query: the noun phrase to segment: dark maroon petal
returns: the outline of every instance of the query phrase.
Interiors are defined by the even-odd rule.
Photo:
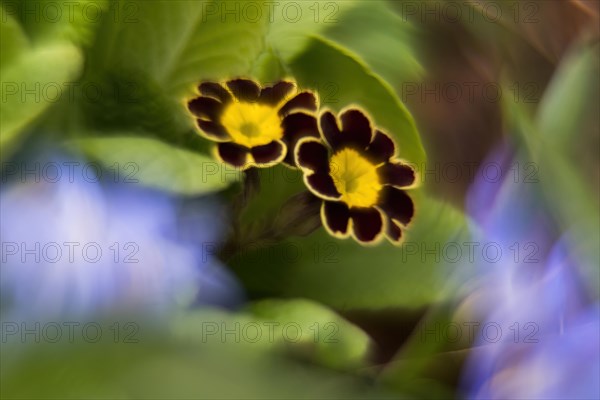
[[[295,110],[300,110],[317,111],[317,103],[315,95],[311,92],[301,92],[288,101],[280,110],[278,115],[284,116]]]
[[[341,197],[341,194],[337,190],[334,183],[333,178],[329,174],[325,173],[316,173],[306,177],[306,183],[312,191],[316,194],[326,198],[333,199],[337,199]]]
[[[383,218],[380,212],[375,208],[352,208],[350,211],[350,215],[353,222],[353,232],[356,239],[361,242],[368,243],[376,241],[383,231]]]
[[[366,156],[375,164],[379,164],[383,162],[387,161],[394,156],[395,152],[395,145],[392,139],[386,134],[376,129],[375,135],[372,141],[368,147],[366,151]]]
[[[329,160],[327,148],[319,141],[316,139],[302,142],[296,150],[296,163],[299,167],[308,169],[315,172],[328,173],[329,171]]]
[[[348,228],[350,216],[350,211],[347,205],[342,202],[338,202],[324,201],[322,208],[322,220],[323,224],[328,231],[335,236],[346,236],[348,233]]]
[[[224,162],[237,167],[244,167],[247,163],[248,150],[249,151],[246,147],[233,143],[219,143],[217,146],[219,156]]]
[[[246,79],[236,79],[227,82],[227,86],[238,100],[248,102],[254,102],[258,100],[260,93],[260,88],[256,82]]]
[[[255,162],[259,164],[266,164],[275,162],[283,157],[283,155],[286,150],[285,146],[281,142],[273,141],[265,145],[253,147],[251,150],[251,153],[253,157]]]
[[[192,100],[188,102],[188,108],[192,114],[196,116],[201,118],[205,118],[213,120],[217,120],[220,114],[223,109],[223,104],[217,100],[211,97],[205,97],[201,96]]]
[[[259,100],[262,103],[274,106],[276,105],[285,99],[285,97],[291,93],[295,86],[293,83],[285,81],[281,81],[272,86],[267,87],[262,89]]]
[[[221,84],[213,82],[204,82],[199,85],[199,90],[202,95],[212,97],[219,100],[224,104],[229,103],[232,99],[231,95]]]
[[[373,131],[369,120],[360,110],[350,109],[341,114],[340,119],[342,126],[342,133],[341,140],[345,146],[353,147],[362,150],[367,148],[373,138]]]
[[[398,187],[405,187],[409,186],[413,184],[415,180],[415,174],[413,169],[409,165],[398,163],[386,163],[378,168],[378,172],[383,183]]]
[[[282,139],[286,144],[288,148],[287,154],[284,160],[288,165],[296,166],[294,158],[294,150],[298,141],[304,137],[312,137],[319,138],[317,122],[316,117],[303,113],[293,113],[286,116],[282,121],[283,135]]]
[[[320,128],[324,138],[331,148],[335,150],[339,148],[339,145],[341,141],[341,132],[338,127],[337,120],[334,114],[326,110],[320,117]]]
[[[198,119],[197,123],[199,127],[207,137],[212,138],[216,140],[223,141],[230,139],[228,132],[224,126],[213,121],[204,120]]]
[[[381,192],[380,197],[379,205],[388,216],[406,226],[411,220],[414,214],[414,206],[411,198],[402,190],[389,186],[384,186]]]
[[[393,220],[389,219],[386,231],[386,235],[392,242],[397,243],[401,241],[402,235],[402,231],[400,227],[393,222]]]

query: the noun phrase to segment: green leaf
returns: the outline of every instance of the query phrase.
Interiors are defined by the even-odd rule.
[[[600,46],[596,45],[575,48],[561,64],[542,100],[536,122],[539,142],[532,155],[538,162],[542,187],[549,203],[563,228],[569,230],[568,239],[573,248],[574,256],[587,284],[596,297],[600,296],[600,250],[597,245],[600,240],[600,233],[597,228],[597,222],[600,218],[600,205],[598,175],[600,160],[597,149],[600,132],[598,124],[598,109],[600,105],[600,94],[597,89],[600,84]]]
[[[589,47],[577,48],[568,55],[560,65],[542,99],[537,117],[538,126],[541,133],[548,141],[553,143],[558,147],[571,149],[577,146],[577,141],[574,137],[581,138],[593,128],[593,133],[597,133],[597,106],[600,101],[598,87],[600,83],[600,78],[598,73],[600,69],[600,46],[596,45]]]
[[[258,56],[252,68],[250,75],[260,82],[265,83],[278,81],[288,77],[288,73],[286,72],[285,67],[279,57],[271,47]]]
[[[93,39],[96,30],[99,26],[103,16],[110,15],[111,19],[118,17],[110,12],[108,0],[81,0],[77,1],[63,0],[26,0],[24,1],[9,1],[5,3],[6,11],[16,16],[22,25],[24,30],[35,44],[43,45],[52,41],[70,42],[81,46],[88,45]]]
[[[80,52],[74,45],[64,42],[56,42],[40,47],[23,49],[18,56],[7,59],[3,56],[3,62],[0,68],[0,73],[2,77],[2,106],[0,110],[0,145],[3,155],[11,151],[19,134],[34,120],[56,101],[55,93],[62,93],[70,82],[78,75],[83,62]]]
[[[157,0],[152,2],[140,1],[126,1],[114,6],[121,18],[115,19],[108,15],[104,19],[96,40],[90,51],[90,67],[86,79],[93,84],[123,88],[122,93],[128,101],[118,99],[89,108],[88,112],[95,122],[108,113],[119,117],[111,122],[127,124],[132,118],[140,122],[150,118],[145,129],[163,136],[184,135],[193,129],[193,120],[186,111],[185,100],[193,94],[197,83],[203,80],[219,80],[249,73],[256,58],[263,49],[263,40],[266,30],[265,18],[255,21],[220,13],[228,2],[210,2]]]
[[[374,119],[375,125],[396,139],[399,149],[399,154],[401,158],[420,165],[425,161],[425,155],[415,123],[411,115],[389,85],[379,77],[373,73],[351,53],[335,44],[326,40],[314,38],[307,49],[299,56],[290,62],[290,66],[295,76],[303,86],[320,88],[333,87],[334,91],[327,93],[321,92],[321,102],[335,110],[351,105],[356,105],[365,109]]]
[[[278,4],[275,8],[266,40],[269,49],[256,65],[256,74],[269,82],[280,79],[293,72],[289,67],[285,67],[309,47],[313,38],[329,41],[349,51],[372,71],[376,73],[397,89],[402,83],[418,79],[424,74],[424,70],[417,60],[414,53],[416,30],[409,22],[395,14],[388,3],[383,1],[360,2],[356,1],[332,2],[328,1],[308,2],[300,2],[286,1]],[[317,88],[328,93],[337,91],[330,84]],[[284,68],[277,68],[280,63],[284,64]]]
[[[277,2],[270,17],[269,31],[266,40],[274,52],[284,63],[288,63],[305,49],[309,45],[310,39],[323,33],[326,29],[339,24],[344,12],[357,6],[361,2],[353,0],[338,2],[323,0],[311,2],[285,1]]]
[[[536,174],[529,176],[530,183],[540,183],[535,187],[543,197],[544,205],[563,235],[560,239],[566,242],[569,253],[591,295],[596,298],[600,297],[600,250],[597,245],[600,240],[600,233],[597,228],[600,205],[598,194],[599,187],[597,172],[600,165],[597,149],[600,134],[597,122],[597,110],[600,105],[600,95],[596,89],[600,80],[599,45],[584,45],[573,49],[561,63],[542,99],[536,116],[532,118],[532,112],[520,104],[505,102],[504,107],[510,131],[518,133],[517,139],[525,143],[529,154],[522,154],[533,162],[531,171]]]
[[[338,310],[359,309],[379,309],[388,307],[417,308],[459,295],[458,286],[474,273],[474,264],[469,262],[469,254],[464,243],[468,241],[465,217],[461,212],[444,203],[425,197],[417,206],[417,218],[405,233],[406,241],[402,247],[396,247],[384,242],[374,247],[362,247],[351,239],[341,240],[329,236],[323,228],[308,237],[291,238],[272,247],[243,249],[241,256],[233,259],[231,265],[250,292],[259,295],[303,297],[317,301]],[[457,245],[461,252],[459,260],[453,262]]]
[[[143,185],[181,194],[203,194],[225,189],[230,183],[239,179],[239,172],[220,163],[207,156],[168,145],[158,140],[139,137],[119,136],[115,137],[94,137],[72,140],[69,145],[80,149],[91,158],[99,160],[107,167],[119,169],[120,177],[127,182],[138,182]]]
[[[399,16],[391,10],[389,3],[381,1],[370,1],[368,2],[359,2],[356,7],[349,8],[342,12],[339,23],[329,25],[322,35],[326,39],[330,40],[351,51],[362,59],[372,72],[376,73],[398,90],[403,83],[417,80],[423,76],[425,71],[416,58],[414,53],[416,30],[406,19]]]
[[[2,348],[3,361],[0,365],[1,382],[0,389],[2,398],[69,399],[153,399],[162,398],[211,399],[266,398],[273,399],[310,398],[328,399],[353,398],[380,399],[385,397],[385,393],[356,376],[301,362],[280,353],[278,344],[254,343],[247,339],[252,331],[246,327],[256,320],[247,316],[209,310],[198,310],[167,321],[160,319],[154,325],[142,322],[138,318],[125,320],[117,325],[108,319],[102,321],[92,320],[73,326],[74,322],[70,322],[74,340],[69,340],[68,324],[55,323],[48,326],[48,335],[54,334],[57,325],[63,334],[59,343],[47,343],[43,334],[41,343],[16,341]],[[94,342],[87,340],[83,328],[90,324],[102,327],[100,341]],[[136,343],[126,339],[134,330]],[[158,322],[162,324],[169,323],[167,329],[157,328]],[[92,326],[87,335],[95,335],[97,331]],[[267,327],[261,334],[269,336]],[[217,333],[208,330],[216,327]]]
[[[0,66],[6,66],[9,62],[13,60],[20,54],[29,47],[29,42],[19,23],[6,11],[4,7],[0,7],[0,33],[0,46],[3,50],[0,54]]]
[[[282,345],[299,354],[306,356],[325,366],[338,369],[350,369],[365,366],[366,357],[370,346],[370,339],[364,332],[335,313],[319,304],[308,300],[296,299],[298,300],[265,300],[254,303],[249,307],[254,316],[271,323],[276,323],[273,328],[275,340]]]
[[[548,192],[548,198],[558,212],[563,223],[569,225],[588,221],[599,216],[598,211],[599,207],[597,172],[600,162],[597,150],[600,133],[597,118],[597,111],[600,104],[600,94],[597,88],[600,83],[600,45],[575,49],[561,64],[542,100],[537,118],[537,129],[540,141],[538,148],[534,149],[534,157],[540,162],[540,170],[544,175],[541,183]]]
[[[158,0],[150,3],[143,1],[133,1],[123,5],[123,12],[133,4],[135,10],[130,19],[122,18],[116,23],[109,19],[105,20],[102,33],[94,49],[94,59],[98,60],[101,68],[125,68],[139,70],[147,74],[169,93],[182,94],[201,79],[222,79],[227,76],[247,73],[256,55],[263,49],[262,39],[266,29],[264,19],[254,22],[245,18],[236,20],[235,16],[228,16],[220,11],[226,2],[215,2],[211,4],[200,4],[194,1],[178,1]]]
[[[192,350],[199,348],[201,352],[197,363],[205,368],[201,373],[192,374],[203,389],[203,397],[210,393],[213,397],[226,398],[301,398],[388,398],[389,394],[366,383],[364,379],[345,371],[341,374],[316,363],[326,361],[329,357],[346,358],[362,347],[364,333],[334,314],[318,305],[304,301],[292,300],[286,301],[259,302],[249,308],[257,315],[243,312],[232,314],[217,310],[203,309],[177,316],[171,326],[174,336]],[[315,333],[309,327],[310,323],[334,321],[339,324],[338,344],[316,343],[316,359],[309,357],[315,349],[306,339],[295,342],[295,331],[291,327],[284,333],[282,329],[288,323],[298,323],[303,333],[310,331],[309,336]],[[157,370],[163,370],[163,365],[157,365]],[[332,362],[337,367],[340,362]]]

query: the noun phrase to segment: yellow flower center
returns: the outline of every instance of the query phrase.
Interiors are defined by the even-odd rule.
[[[378,200],[379,193],[382,187],[377,173],[376,166],[363,157],[356,151],[352,149],[343,149],[333,155],[330,161],[330,169],[332,178],[337,189],[342,195],[341,199],[351,207],[369,207],[375,205]]]
[[[232,102],[224,111],[221,120],[222,125],[226,128],[235,143],[248,147],[258,146],[267,144],[274,140],[279,140],[283,135],[283,130],[281,126],[281,120],[278,114],[278,108],[256,103],[236,102]]]

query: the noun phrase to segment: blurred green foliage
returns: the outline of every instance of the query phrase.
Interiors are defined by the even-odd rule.
[[[308,398],[393,398],[367,380],[358,380],[346,373],[332,369],[316,368],[314,362],[320,359],[326,366],[349,367],[346,361],[353,360],[365,350],[367,339],[363,333],[319,306],[296,302],[289,304],[295,315],[315,321],[326,320],[341,330],[334,335],[336,343],[328,343],[325,332],[309,331],[306,324],[302,326],[305,337],[297,341],[295,329],[289,329],[289,340],[283,342],[281,328],[289,316],[279,314],[284,304],[256,304],[257,316],[247,313],[232,314],[208,309],[173,316],[167,321],[149,321],[134,317],[138,328],[137,343],[125,342],[122,337],[116,340],[113,332],[105,332],[100,341],[92,342],[76,335],[73,342],[23,344],[16,341],[3,345],[3,361],[0,369],[2,398],[71,399],[103,398],[120,399],[159,398],[222,399],[241,398],[295,398],[299,392]],[[302,354],[293,348],[306,349],[314,348],[316,360],[304,359],[302,363],[289,354]],[[268,332],[279,320],[283,324],[270,336]],[[262,330],[258,341],[254,341],[255,326]],[[157,323],[167,324],[168,328],[162,327]],[[315,311],[321,316],[311,317]],[[264,325],[262,318],[270,324]]]
[[[91,158],[119,169],[119,173],[127,183],[139,183],[143,185],[185,195],[196,195],[208,193],[224,189],[232,183],[239,179],[240,173],[204,154],[170,146],[163,142],[150,138],[125,136],[108,137],[88,137],[71,141],[67,145],[81,150]]]

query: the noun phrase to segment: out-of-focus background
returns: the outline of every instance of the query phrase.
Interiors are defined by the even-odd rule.
[[[0,73],[1,232],[0,309],[0,390],[2,398],[233,398],[600,399],[600,221],[599,210],[600,2],[592,0],[355,1],[1,0]],[[329,236],[322,227],[313,231],[307,211],[292,200],[304,189],[300,172],[278,166],[258,173],[260,183],[243,181],[241,173],[212,159],[209,143],[197,134],[184,106],[201,80],[222,81],[240,75],[268,84],[287,77],[318,93],[322,108],[338,110],[352,103],[367,110],[378,126],[395,137],[401,157],[418,171],[420,187],[411,191],[417,211],[401,248],[384,243],[369,248]]]

